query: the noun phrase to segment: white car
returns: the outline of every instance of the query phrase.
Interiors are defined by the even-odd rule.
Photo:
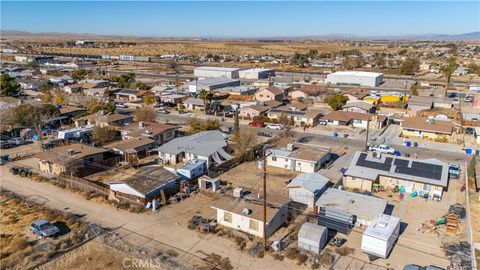
[[[374,145],[369,147],[370,151],[373,151],[381,153],[391,154],[395,154],[396,150],[393,148],[389,146],[385,145]]]
[[[279,124],[270,124],[272,125],[267,125],[266,127],[267,129],[282,130],[283,128],[283,126]]]

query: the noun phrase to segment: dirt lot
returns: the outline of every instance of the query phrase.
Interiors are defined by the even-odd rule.
[[[133,257],[108,246],[97,242],[98,241],[91,241],[77,250],[71,252],[56,259],[54,263],[48,264],[47,268],[52,270],[75,269],[80,270],[121,269],[125,268],[123,264],[127,266],[132,262]],[[134,269],[146,269],[142,267],[137,267]]]
[[[0,244],[1,256],[0,263],[3,269],[23,268],[34,265],[53,257],[60,252],[83,240],[88,227],[72,215],[63,213],[59,211],[47,209],[39,204],[23,199],[12,193],[3,191],[1,197],[0,211],[2,214],[0,218],[0,222],[2,230]],[[33,221],[41,218],[49,221],[60,230],[59,234],[54,238],[39,238],[30,231],[29,226]],[[43,201],[39,198],[31,198],[38,202]]]
[[[375,263],[380,265],[392,267],[395,269],[402,269],[403,265],[411,263],[421,265],[427,265],[432,264],[446,268],[450,263],[442,248],[442,244],[466,240],[465,227],[461,224],[459,233],[455,234],[446,234],[444,226],[440,226],[434,233],[428,230],[422,230],[422,223],[427,223],[431,220],[437,220],[447,213],[450,205],[457,202],[464,204],[464,193],[460,193],[460,187],[464,183],[458,180],[450,181],[448,192],[444,193],[442,201],[436,202],[430,200],[426,201],[420,198],[413,198],[406,196],[404,200],[400,201],[397,194],[386,192],[374,194],[386,199],[394,206],[392,215],[400,218],[402,222],[401,233],[400,237],[392,252],[387,260],[381,259],[376,260]],[[368,262],[368,258],[360,249],[363,229],[356,229],[348,236],[346,246],[356,249],[351,256]]]
[[[261,172],[258,168],[258,164],[255,160],[251,162],[246,162],[217,177],[225,181],[226,181],[234,187],[242,187],[253,192],[260,192],[262,189]],[[288,191],[286,187],[288,181],[292,179],[300,173],[288,170],[269,166],[267,168],[267,191],[279,195],[288,197]]]

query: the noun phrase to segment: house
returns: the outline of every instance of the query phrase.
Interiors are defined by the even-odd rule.
[[[290,143],[283,147],[272,148],[267,150],[267,165],[280,168],[307,173],[312,173],[319,170],[322,165],[330,160],[331,154],[331,149],[324,147],[314,145],[297,143]]]
[[[183,102],[183,104],[187,110],[194,110],[201,111],[205,110],[205,102],[203,99],[190,97]]]
[[[144,90],[124,89],[123,89],[115,93],[115,98],[117,101],[126,102],[139,102],[143,101],[143,98],[148,91]]]
[[[104,161],[104,155],[108,150],[102,148],[98,148],[82,144],[71,144],[67,145],[56,147],[48,151],[40,152],[34,156],[39,159],[38,163],[39,169],[42,172],[59,175],[57,174],[67,173],[78,174],[83,170],[95,163],[100,163]]]
[[[176,135],[176,131],[179,127],[174,125],[166,124],[162,124],[154,122],[135,122],[127,125],[116,128],[121,132],[122,138],[125,140],[133,138],[144,137],[150,138],[154,140],[157,146],[162,145],[174,139]]]
[[[137,203],[145,205],[154,200],[159,199],[165,200],[166,196],[166,193],[173,193],[174,191],[178,191],[177,175],[166,169],[160,166],[155,165],[153,166],[141,167],[131,176],[125,179],[109,183],[110,191],[109,198],[113,199],[118,197],[125,198]]]
[[[73,78],[67,75],[62,75],[64,76],[54,77],[49,79],[50,82],[54,84],[58,84],[58,85],[67,83],[75,81],[73,79]]]
[[[396,217],[388,215],[383,214],[379,214],[372,222],[362,234],[361,250],[365,253],[378,257],[386,259],[389,255],[399,237],[400,233],[400,219]]]
[[[63,91],[70,94],[75,93],[81,92],[83,91],[83,87],[82,84],[78,84],[78,83],[76,84],[70,84],[63,87]]]
[[[414,96],[408,100],[408,110],[412,111],[411,115],[415,116],[417,111],[429,110],[433,108],[434,97],[430,97],[418,96]]]
[[[344,111],[351,112],[355,112],[368,114],[376,112],[375,111],[375,107],[371,102],[363,101],[349,101],[344,105],[342,106],[342,110]]]
[[[332,209],[351,214],[354,216],[355,226],[363,226],[368,225],[376,218],[378,214],[383,214],[387,207],[388,202],[384,199],[376,197],[334,188],[328,188],[315,203],[316,208],[321,212],[323,208],[328,210]]]
[[[133,138],[125,140],[115,142],[105,145],[104,148],[111,149],[115,153],[123,156],[123,159],[125,162],[134,163],[136,162],[138,158],[143,158],[147,156],[149,151],[155,148],[156,144],[153,139],[142,137],[137,138]]]
[[[347,97],[349,101],[352,101],[361,100],[368,96],[369,94],[369,93],[368,89],[363,88],[359,88],[355,87],[357,88],[349,88],[345,90],[342,91],[342,94]]]
[[[375,183],[387,189],[393,190],[397,187],[407,193],[411,193],[415,192],[421,196],[426,196],[440,199],[444,190],[448,187],[448,182],[449,178],[448,171],[448,164],[437,159],[431,159],[421,160],[412,158],[389,156],[356,151],[348,168],[345,172],[343,178],[343,185],[348,188],[371,191]]]
[[[338,111],[334,111],[320,118],[326,121],[328,126],[348,126],[350,125],[355,128],[367,128],[367,127],[375,129],[380,129],[384,127],[388,124],[387,120],[389,119],[383,115],[360,113],[356,112]]]
[[[217,130],[213,131],[206,131],[197,133],[193,135],[177,138],[157,148],[160,160],[167,164],[176,164],[194,159],[207,160],[207,166],[209,167],[213,164],[220,164],[233,158],[226,150],[227,146],[227,135]]]
[[[183,101],[187,99],[187,96],[182,94],[166,94],[160,96],[160,99],[162,103],[179,104],[181,104]]]
[[[255,93],[255,100],[259,101],[264,102],[272,100],[275,100],[279,102],[282,102],[284,98],[284,91],[281,89],[277,87],[273,86],[266,88]]]
[[[177,175],[182,178],[187,179],[193,179],[200,176],[205,174],[208,173],[208,169],[206,160],[194,159],[187,161],[184,165],[176,170]]]
[[[288,192],[289,197],[292,201],[304,204],[311,208],[313,208],[316,201],[329,184],[329,180],[325,177],[319,174],[315,173],[301,173],[293,179],[290,182],[287,186]]]
[[[302,127],[306,125],[314,126],[318,124],[320,119],[322,115],[322,112],[316,108],[310,107],[305,107],[305,109],[299,110],[294,107],[288,106],[290,105],[287,105],[272,109],[267,114],[270,119],[279,119],[282,115],[286,115],[293,123],[297,127]],[[290,108],[287,111],[286,108]]]
[[[216,217],[217,223],[223,226],[248,233],[255,236],[260,237],[264,237],[264,213],[262,204],[258,202],[250,202],[240,198],[231,199],[227,197],[223,197],[213,203],[211,207],[216,210]],[[279,207],[274,207],[268,204],[266,211],[266,237],[270,236],[279,228],[283,225],[287,218],[287,203],[285,203]]]
[[[451,109],[454,107],[454,101],[453,99],[439,98],[435,98],[433,105],[434,108],[438,108]]]
[[[306,222],[306,223],[302,224],[298,233],[298,247],[314,253],[319,254],[327,244],[329,239],[328,236],[328,228],[320,225]]]
[[[60,111],[60,116],[62,117],[73,118],[86,112],[86,109],[78,107],[70,106],[63,106],[59,109]]]
[[[250,85],[239,85],[241,86],[227,87],[214,90],[215,92],[220,93],[225,93],[230,95],[231,96],[253,96],[258,89],[257,87]]]
[[[401,126],[402,130],[402,137],[407,137],[421,138],[432,139],[443,138],[450,139],[453,133],[453,125],[451,121],[445,120],[438,120],[431,118],[415,117],[404,118]]]
[[[102,126],[100,127],[109,126],[117,126],[115,127],[123,126],[132,122],[134,117],[127,115],[115,113],[107,113],[104,111],[99,111],[99,112],[82,117],[75,119],[75,125],[78,127],[89,125],[92,126]]]
[[[271,109],[271,107],[269,106],[251,105],[253,106],[244,107],[240,109],[239,110],[239,117],[243,118],[247,118],[252,119],[255,117],[262,116],[266,115],[267,111]]]

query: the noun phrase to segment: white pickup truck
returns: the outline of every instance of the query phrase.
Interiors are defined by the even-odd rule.
[[[381,144],[382,145],[374,145],[369,147],[370,152],[371,151],[374,151],[379,153],[392,154],[392,155],[395,154],[396,151],[397,150],[389,146]]]

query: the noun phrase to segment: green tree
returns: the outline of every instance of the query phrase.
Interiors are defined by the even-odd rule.
[[[201,89],[198,96],[199,96],[199,98],[203,100],[204,104],[204,112],[206,115],[209,108],[209,105],[211,105],[211,102],[213,98],[213,93],[204,89]]]
[[[142,82],[136,82],[135,87],[140,90],[149,90],[150,88],[146,83]]]
[[[419,71],[420,61],[416,58],[408,57],[401,65],[400,70],[401,74],[408,75],[412,75]]]
[[[337,110],[339,109],[345,104],[348,99],[349,98],[340,93],[338,93],[333,95],[332,95],[329,97],[327,102],[330,107],[335,110]]]
[[[104,145],[105,144],[119,139],[120,135],[118,131],[113,128],[108,126],[104,127],[97,126],[93,128],[92,133],[92,138],[94,142],[100,145]]]
[[[20,85],[12,78],[7,74],[2,74],[1,76],[0,95],[1,96],[17,96],[20,91]]]
[[[133,83],[135,82],[135,77],[136,77],[134,73],[126,73],[128,74],[123,74],[119,77],[118,78],[117,83],[118,87],[125,88],[131,88]]]
[[[84,69],[77,69],[72,72],[71,77],[75,80],[82,80],[86,78],[88,74],[88,72]]]
[[[95,100],[93,100],[87,103],[87,109],[89,114],[92,114],[102,110],[108,113],[112,113],[114,112],[116,108],[115,103],[111,102],[106,103],[102,103]]]
[[[61,113],[57,107],[50,104],[41,104],[35,105],[28,103],[19,106],[14,109],[12,117],[15,122],[25,126],[31,127],[35,129],[39,135],[41,141],[42,138],[42,128],[45,123],[49,120],[59,115]]]
[[[239,118],[239,113],[237,109],[234,114],[234,132],[237,137],[239,134],[240,129]]]
[[[451,77],[455,71],[458,67],[459,66],[455,58],[454,57],[450,57],[447,61],[447,65],[446,65],[441,69],[442,73],[446,76],[447,80],[447,87],[450,83]]]

